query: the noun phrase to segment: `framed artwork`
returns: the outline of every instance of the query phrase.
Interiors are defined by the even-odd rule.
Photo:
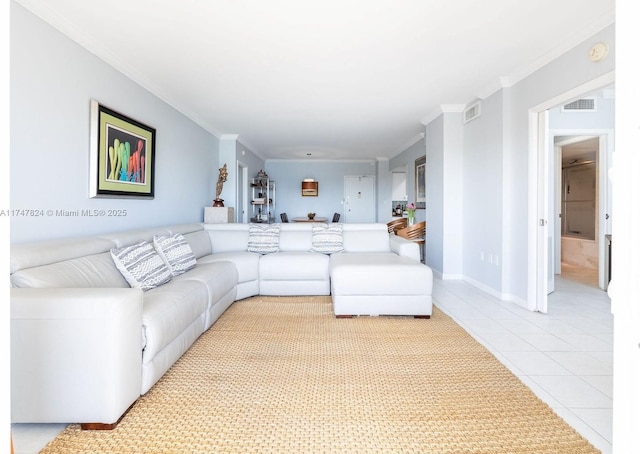
[[[318,195],[318,182],[312,181],[303,181],[301,187],[302,196],[308,196],[317,197]]]
[[[91,100],[91,115],[90,198],[131,198],[154,199],[154,192],[155,140],[156,130],[150,127],[101,105],[96,100]]]
[[[417,209],[425,209],[426,205],[426,186],[425,182],[426,164],[426,156],[418,158],[415,162],[415,201]]]

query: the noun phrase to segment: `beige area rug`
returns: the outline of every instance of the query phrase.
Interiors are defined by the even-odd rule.
[[[46,453],[308,453],[337,452],[360,453],[593,453],[598,451],[540,400],[489,352],[436,307],[430,320],[407,317],[366,317],[335,319],[330,297],[257,297],[235,302],[154,387],[136,403],[114,431],[80,431],[78,425],[69,426],[41,452]]]

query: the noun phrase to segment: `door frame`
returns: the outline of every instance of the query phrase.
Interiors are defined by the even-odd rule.
[[[568,91],[556,96],[530,108],[528,114],[529,118],[528,185],[528,273],[527,309],[547,313],[547,296],[549,267],[548,220],[548,202],[549,182],[547,161],[549,157],[547,134],[547,119],[546,110],[606,87],[615,83],[615,71],[611,71]]]

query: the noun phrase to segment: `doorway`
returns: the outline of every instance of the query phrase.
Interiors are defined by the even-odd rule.
[[[547,296],[554,288],[554,263],[555,223],[556,219],[554,190],[555,186],[555,161],[549,123],[549,110],[601,90],[613,90],[614,73],[610,72],[583,85],[531,108],[529,112],[530,136],[530,144],[529,155],[532,165],[530,169],[529,202],[529,216],[532,221],[529,225],[529,289],[528,293],[529,309],[547,313]],[[600,203],[598,210],[599,239],[610,233],[611,223],[610,208],[611,194],[611,186],[608,176],[608,172],[614,147],[613,134],[613,113],[610,119],[611,126],[600,129],[577,130],[576,134],[599,136],[598,178],[604,183],[598,185],[598,199]],[[604,249],[607,242],[603,239],[598,241],[599,261],[604,260],[605,256]],[[605,266],[599,266],[599,286],[604,289]]]
[[[237,207],[235,215],[235,222],[240,223],[247,223],[248,203],[248,199],[249,195],[246,189],[249,187],[248,168],[243,162],[237,160],[237,182],[236,193]]]
[[[344,176],[344,214],[345,222],[354,223],[364,223],[375,222],[376,215],[375,210],[375,176],[366,175],[364,176]]]
[[[601,204],[599,198],[601,191],[599,185],[604,183],[599,176],[600,136],[568,135],[559,135],[555,132],[552,136],[555,156],[555,172],[554,261],[554,272],[556,276],[566,273],[570,279],[579,280],[588,285],[599,286],[599,270],[607,265],[600,255],[599,241],[603,239],[599,234],[600,228],[598,212]]]

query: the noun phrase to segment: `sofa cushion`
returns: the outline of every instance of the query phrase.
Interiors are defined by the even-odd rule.
[[[208,292],[205,284],[196,280],[177,279],[148,291],[144,296],[142,321],[143,335],[143,363],[149,363],[164,348],[177,338],[190,326],[194,323],[200,323],[200,329],[204,331],[205,317],[205,312],[208,305]]]
[[[236,265],[238,272],[238,283],[257,281],[259,278],[259,261],[261,256],[260,254],[243,251],[236,252],[225,252],[208,255],[198,259],[198,263],[204,263],[203,264],[221,261],[231,261]]]
[[[292,252],[279,252],[265,255],[260,258],[259,266],[260,278],[261,281],[272,280],[329,280],[329,255],[310,252],[290,251]]]
[[[211,253],[215,254],[224,252],[245,251],[247,250],[249,230],[249,224],[231,223],[223,224],[206,224],[205,229],[209,235],[211,247]]]
[[[280,224],[249,224],[249,237],[247,251],[263,254],[273,253],[279,251],[279,242]]]
[[[200,230],[195,232],[183,233],[184,238],[189,244],[193,252],[196,259],[203,257],[212,253],[212,249],[211,242],[208,232],[204,230]]]
[[[238,282],[238,272],[236,267],[231,261],[219,261],[217,262],[203,263],[201,262],[194,268],[188,272],[176,277],[171,282],[185,280],[194,280],[199,281],[206,285],[208,291],[210,304],[214,304],[235,287]]]
[[[129,246],[111,249],[111,253],[114,262],[131,287],[140,288],[145,291],[166,283],[172,278],[171,271],[158,254],[152,244],[146,241]]]
[[[354,223],[352,224],[347,223],[343,225],[343,242],[345,252],[390,252],[390,243],[388,230],[386,224],[379,223],[367,224]]]
[[[279,247],[279,251],[302,251],[307,252],[310,250],[312,243],[312,224],[308,223],[284,223],[280,225]]]
[[[342,224],[333,224],[329,225],[323,224],[313,225],[312,234],[312,246],[311,251],[315,252],[328,254],[341,252],[344,250],[343,243],[343,231]]]
[[[153,240],[154,246],[160,256],[170,269],[173,276],[179,275],[195,267],[196,265],[196,259],[190,246],[186,241],[182,234],[178,233],[172,235],[156,235]]]
[[[128,288],[129,284],[116,267],[109,251],[98,254],[93,254],[46,265],[23,269],[11,274],[11,286],[16,287],[53,288],[107,288],[111,287]]]
[[[331,255],[330,266],[332,294],[337,295],[431,295],[433,278],[432,271],[429,267],[408,257],[402,257],[392,253],[351,253]]]

